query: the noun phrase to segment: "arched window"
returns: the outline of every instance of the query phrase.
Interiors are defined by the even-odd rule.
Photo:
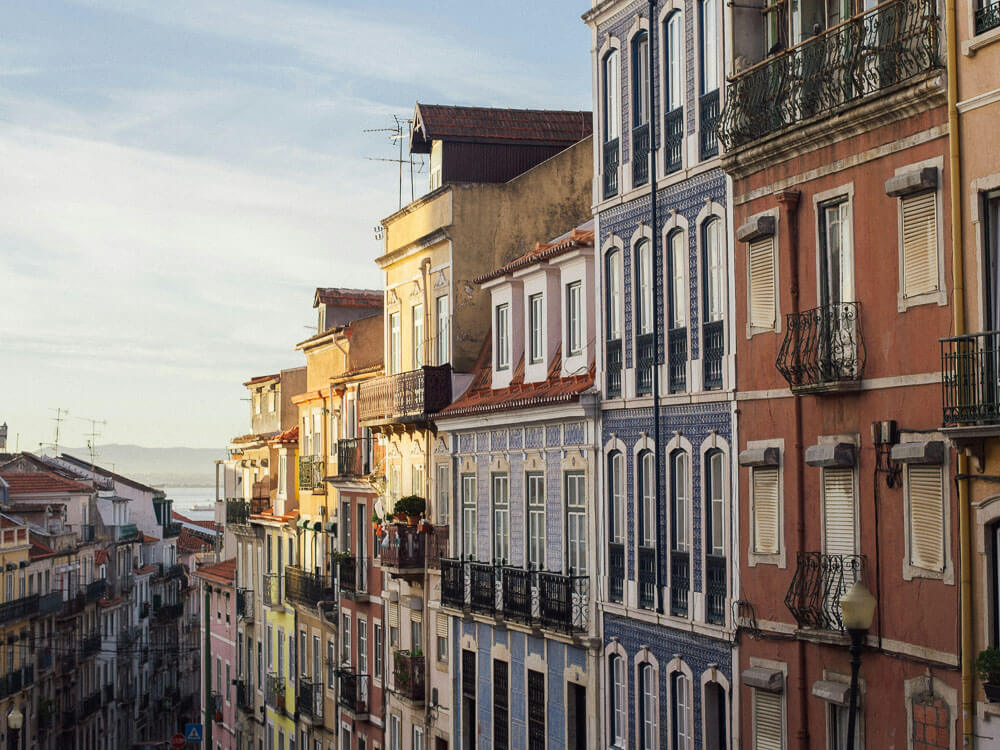
[[[700,19],[701,89],[700,93],[703,95],[719,89],[717,52],[718,48],[717,12],[716,0],[699,0]]]
[[[723,320],[725,306],[725,288],[721,231],[721,220],[713,216],[702,225],[702,245],[704,312],[704,320],[709,322]]]
[[[723,452],[714,448],[705,455],[705,490],[704,494],[706,507],[705,514],[705,546],[706,554],[717,556],[724,556],[725,552],[724,545],[725,529],[724,510],[725,456]]]
[[[625,561],[624,542],[625,528],[624,465],[623,454],[619,451],[614,451],[608,455],[607,474],[608,500],[608,525],[609,537],[608,560],[609,597],[612,601],[623,602],[625,570]]]
[[[607,307],[606,312],[606,331],[608,340],[620,340],[622,333],[623,307],[621,297],[622,267],[622,255],[619,250],[615,249],[607,253],[605,262],[606,270],[605,275]]]
[[[689,471],[690,463],[688,454],[680,449],[671,453],[671,469],[672,481],[671,485],[672,517],[672,550],[679,552],[688,552],[690,544],[688,528],[690,517]]]
[[[633,104],[633,128],[649,122],[649,37],[647,31],[642,31],[634,37],[632,44],[632,82]]]
[[[648,662],[639,665],[639,683],[640,692],[639,715],[639,733],[641,750],[653,750],[656,746],[657,722],[658,711],[657,706],[655,678],[653,667]]]
[[[653,329],[653,290],[651,244],[643,238],[635,247],[635,283],[636,305],[637,331],[639,335],[651,333]]]
[[[710,682],[705,685],[703,713],[706,733],[704,740],[704,750],[726,750],[729,746],[728,741],[726,697],[725,690],[722,685],[716,682]]]
[[[671,697],[672,703],[671,750],[690,750],[692,745],[691,708],[691,682],[683,672],[674,672],[671,676]]]
[[[604,141],[608,142],[620,138],[621,102],[621,91],[619,54],[617,50],[611,50],[604,58],[603,72],[604,84]]]
[[[622,657],[617,655],[612,655],[609,659],[609,669],[611,685],[610,698],[610,733],[612,746],[619,748],[626,748],[627,711],[626,707],[627,701],[624,663]]]
[[[668,17],[664,27],[665,58],[666,68],[666,113],[670,112],[681,107],[683,102],[682,54],[683,50],[682,24],[681,13],[675,12]]]
[[[687,300],[686,287],[686,273],[687,255],[682,231],[678,230],[670,234],[668,238],[668,272],[670,279],[670,302],[669,307],[670,311],[669,328],[674,329],[686,327],[686,304]]]
[[[655,464],[653,451],[645,450],[639,454],[638,466],[639,465],[638,479],[640,543],[642,547],[655,548],[656,542]]]

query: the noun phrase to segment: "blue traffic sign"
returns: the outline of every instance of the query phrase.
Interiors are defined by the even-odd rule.
[[[203,725],[200,723],[190,723],[185,725],[184,737],[187,742],[203,742]]]

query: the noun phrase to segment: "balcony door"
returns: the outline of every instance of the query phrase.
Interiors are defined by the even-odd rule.
[[[984,264],[985,269],[984,280],[984,303],[985,311],[984,330],[993,331],[1000,329],[1000,190],[985,194],[983,198]]]
[[[857,379],[857,321],[855,297],[853,240],[849,200],[845,197],[820,205],[820,240],[818,293],[820,306],[810,324],[816,335],[816,360],[819,370],[819,378],[824,382]]]
[[[365,512],[365,506],[362,502],[357,509],[357,550],[359,586],[359,590],[367,591],[367,565],[365,564],[367,540],[366,526],[367,520],[367,516]]]

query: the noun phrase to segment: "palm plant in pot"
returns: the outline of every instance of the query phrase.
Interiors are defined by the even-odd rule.
[[[994,648],[989,648],[981,651],[978,655],[976,661],[976,672],[982,684],[988,701],[992,703],[1000,702],[1000,649]]]

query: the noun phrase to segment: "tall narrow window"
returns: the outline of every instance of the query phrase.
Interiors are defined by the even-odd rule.
[[[685,552],[689,550],[689,528],[690,510],[689,477],[689,455],[683,451],[676,451],[671,455],[672,475],[672,546],[675,551]]]
[[[610,658],[611,696],[611,707],[610,716],[612,745],[617,748],[625,748],[627,741],[627,691],[625,677],[625,667],[622,657],[613,654]]]
[[[450,332],[449,301],[447,296],[441,296],[436,298],[436,317],[437,333],[436,337],[437,349],[437,365],[442,365],[450,362]]]
[[[636,264],[636,283],[637,326],[639,335],[651,333],[653,328],[653,290],[651,244],[643,239],[635,248]]]
[[[509,746],[509,670],[507,662],[495,659],[493,665],[493,749],[498,750],[506,750]]]
[[[773,329],[776,318],[774,238],[769,236],[751,242],[748,249],[749,281],[749,307],[750,329]]]
[[[527,493],[528,519],[528,559],[529,569],[538,570],[542,568],[544,562],[545,542],[545,506],[544,475],[539,472],[528,472],[525,478]]]
[[[686,267],[687,256],[683,232],[675,231],[668,237],[668,261],[670,280],[670,316],[669,325],[673,329],[686,327],[686,305],[687,301],[686,286]]]
[[[609,535],[611,543],[624,544],[625,523],[623,454],[619,451],[613,451],[608,458],[608,503]]]
[[[509,368],[510,364],[510,346],[509,327],[510,323],[509,312],[509,305],[505,303],[495,307],[496,352],[496,366],[497,370],[505,370]]]
[[[655,491],[655,464],[653,452],[646,450],[639,454],[639,478],[638,476],[640,542],[643,547],[656,548],[656,514]]]
[[[400,315],[398,311],[389,315],[390,348],[389,354],[390,358],[390,369],[392,375],[401,371],[401,364]]]
[[[753,549],[756,554],[777,554],[779,550],[780,533],[779,520],[779,480],[778,469],[774,467],[756,467],[751,470],[751,482],[753,513]]]
[[[358,655],[358,674],[368,675],[368,644],[367,623],[365,619],[359,617],[357,621]]]
[[[546,739],[545,724],[546,711],[545,694],[545,675],[541,672],[529,669],[527,673],[527,706],[528,728],[528,750],[545,750]]]
[[[412,333],[412,348],[413,358],[412,369],[420,369],[424,364],[424,308],[423,304],[418,304],[411,307]]]
[[[533,365],[544,361],[543,297],[541,293],[530,295],[529,300],[529,360]]]
[[[706,487],[705,495],[706,499],[706,522],[705,545],[708,554],[716,556],[724,556],[724,534],[725,530],[724,513],[724,454],[718,450],[714,450],[706,454],[706,471],[705,475]]]
[[[606,143],[620,138],[621,116],[621,93],[619,55],[617,50],[613,50],[606,55],[604,62],[604,139]]]
[[[373,659],[374,665],[373,674],[375,679],[381,679],[383,675],[382,667],[383,663],[382,651],[383,649],[383,628],[381,623],[375,623],[373,627]]]
[[[571,471],[564,474],[567,533],[567,566],[570,575],[587,575],[586,514],[586,490],[585,473],[580,471]]]
[[[702,228],[703,263],[704,285],[703,291],[704,299],[704,313],[706,321],[718,321],[723,319],[725,288],[723,262],[721,244],[721,220],[714,218],[706,222]]]
[[[576,281],[567,285],[567,347],[569,356],[579,355],[582,351],[583,339],[582,302],[582,282]]]
[[[857,555],[856,510],[856,494],[853,468],[823,468],[824,553],[835,555]]]
[[[717,15],[716,0],[699,0],[701,31],[701,93],[706,94],[718,89],[718,46]]]
[[[668,17],[665,28],[666,91],[666,109],[668,113],[682,106],[683,95],[682,71],[681,64],[683,47],[681,13],[675,12]]]
[[[906,472],[909,512],[910,556],[910,565],[939,573],[944,569],[945,559],[944,534],[944,518],[945,514],[941,465],[925,465],[907,464]]]
[[[632,45],[632,56],[633,128],[649,122],[649,38],[646,32],[642,31],[634,39]]]
[[[622,267],[621,251],[613,250],[606,255],[606,298],[607,302],[606,315],[606,332],[608,340],[620,340],[622,329],[623,307],[621,297]]]
[[[425,475],[423,465],[415,465],[411,467],[411,494],[416,495],[424,496]]]
[[[690,750],[692,741],[692,735],[690,719],[691,700],[690,693],[690,682],[683,673],[676,672],[671,675],[671,686],[673,705],[672,728],[672,750]]]
[[[652,750],[656,748],[657,721],[658,711],[657,707],[655,678],[652,665],[646,663],[639,665],[640,698],[639,707],[640,739],[640,750]]]
[[[494,537],[494,562],[503,563],[510,561],[510,519],[509,496],[509,481],[507,473],[493,473],[492,478],[492,494]]]
[[[440,525],[448,525],[449,521],[450,487],[450,476],[448,464],[442,464],[437,465],[437,480],[436,484],[437,496],[437,501],[436,514],[437,520]]]
[[[462,500],[463,550],[464,555],[468,558],[474,558],[476,554],[477,528],[476,485],[476,474],[462,474],[461,479]]]

